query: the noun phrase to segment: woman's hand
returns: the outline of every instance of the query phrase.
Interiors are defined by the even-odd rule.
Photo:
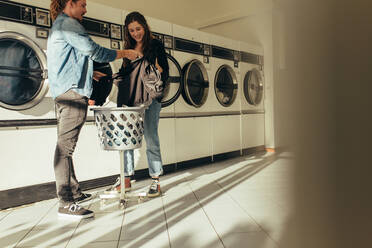
[[[102,77],[107,76],[107,75],[101,72],[97,71],[93,71],[93,79],[98,82]]]

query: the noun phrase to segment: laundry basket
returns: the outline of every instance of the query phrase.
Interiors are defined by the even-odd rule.
[[[105,150],[127,150],[141,148],[144,130],[144,119],[145,107],[97,107],[92,109],[94,112],[95,123],[97,127],[101,148]]]

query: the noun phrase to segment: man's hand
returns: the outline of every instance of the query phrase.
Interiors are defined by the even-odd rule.
[[[135,50],[131,49],[129,49],[125,50],[126,54],[125,52],[125,57],[129,59],[130,60],[134,60],[140,57],[142,57],[142,54]]]
[[[117,50],[117,54],[116,59],[124,58],[124,57],[129,59],[130,60],[134,60],[138,58],[143,56],[140,52],[136,51],[133,49],[128,49],[124,50]]]

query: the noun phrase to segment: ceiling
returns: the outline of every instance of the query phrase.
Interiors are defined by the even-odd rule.
[[[225,26],[230,25],[235,30],[243,29],[246,22],[244,20],[263,12],[271,11],[272,7],[272,0],[156,0],[158,1],[142,0],[131,1],[127,0],[88,0],[90,1],[117,8],[130,11],[138,11],[145,15],[180,25],[197,29],[208,32],[211,27],[213,33],[218,33],[218,26],[221,25]],[[230,37],[235,35],[232,35],[227,32],[223,31],[222,35],[235,39],[239,38],[241,41],[245,37]]]

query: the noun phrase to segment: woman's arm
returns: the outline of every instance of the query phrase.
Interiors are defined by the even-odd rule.
[[[161,74],[163,71],[163,70],[159,64],[158,65],[158,61],[156,57],[155,65],[156,67],[159,71]]]
[[[156,41],[156,49],[155,51],[156,55],[156,59],[155,64],[158,69],[161,73],[162,81],[165,82],[166,82],[169,76],[169,68],[168,61],[163,44],[159,41]]]

